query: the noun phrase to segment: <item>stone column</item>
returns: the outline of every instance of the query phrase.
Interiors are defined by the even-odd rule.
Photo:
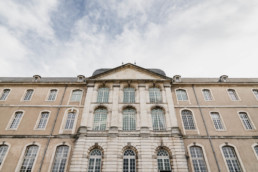
[[[113,97],[112,103],[113,101],[112,108],[111,120],[109,133],[113,133],[114,131],[118,132],[118,118],[119,120],[118,116],[119,115],[118,112],[119,105],[118,107],[119,99],[119,93],[120,85],[118,84],[113,84],[113,92],[112,99]]]

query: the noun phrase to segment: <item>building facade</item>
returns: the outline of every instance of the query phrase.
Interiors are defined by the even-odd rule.
[[[92,76],[86,78],[82,75],[72,78],[45,78],[35,75],[31,78],[0,78],[0,171],[9,172],[17,171],[60,172],[64,171],[81,172],[156,172],[162,171],[185,172],[254,172],[258,171],[258,111],[258,78],[229,78],[225,75],[218,78],[181,78],[178,74],[171,78],[166,76],[163,70],[155,69],[146,69],[129,63],[112,69],[100,69],[95,71]]]

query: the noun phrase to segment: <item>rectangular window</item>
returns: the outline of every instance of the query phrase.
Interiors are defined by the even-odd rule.
[[[150,102],[153,103],[161,103],[162,101],[162,99],[161,92],[159,88],[154,88],[156,87],[152,88],[149,88],[149,94]]]
[[[24,112],[16,112],[13,120],[10,126],[10,129],[16,129],[18,126],[22,117],[23,113]]]
[[[124,101],[122,102],[127,103],[134,103],[135,101],[135,92],[134,88],[124,88]]]
[[[210,90],[206,89],[205,89],[203,90],[202,90],[205,101],[212,101],[213,100]]]
[[[192,112],[188,110],[184,110],[181,112],[184,128],[187,130],[195,130],[195,128],[196,130],[194,121],[193,117]]]
[[[224,127],[223,127],[221,119],[219,113],[215,112],[213,112],[210,114],[213,121],[214,126],[216,129],[217,130],[224,130]]]
[[[4,101],[4,99],[5,101],[7,97],[10,92],[10,89],[4,89],[0,98],[0,100]]]
[[[54,101],[56,99],[57,91],[56,89],[51,89],[53,90],[50,90],[48,98],[48,101]]]
[[[231,89],[228,89],[228,93],[232,101],[236,101],[239,100],[239,99],[235,90]]]
[[[103,87],[101,88],[99,88],[98,91],[97,102],[100,103],[107,103],[109,98],[109,88]]]
[[[41,115],[37,128],[38,129],[44,129],[46,126],[49,115],[49,112],[42,112]]]
[[[25,96],[24,97],[24,101],[28,101],[31,100],[32,94],[33,94],[33,90],[32,89],[28,89],[30,90],[27,90]]]
[[[176,89],[176,94],[178,102],[179,101],[188,101],[188,97],[186,91],[182,89],[178,89],[177,91]]]
[[[71,102],[77,102],[81,101],[82,95],[82,91],[80,90],[73,90],[71,98]]]
[[[247,114],[248,113],[242,112],[239,113],[240,118],[242,121],[243,125],[244,125],[246,130],[252,130],[253,128],[253,127],[249,118]]]

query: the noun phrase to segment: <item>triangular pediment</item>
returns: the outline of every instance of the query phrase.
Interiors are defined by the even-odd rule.
[[[147,69],[142,68],[138,66],[130,64],[126,64],[126,65],[119,66],[119,67],[108,70],[102,73],[95,76],[92,76],[91,79],[95,79],[112,80],[124,80],[122,79],[128,80],[126,79],[135,80],[133,79],[140,80],[148,80],[163,79],[167,79],[167,77],[151,71]]]

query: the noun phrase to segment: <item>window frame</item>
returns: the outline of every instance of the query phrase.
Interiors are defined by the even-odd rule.
[[[135,108],[129,107],[127,107],[123,109],[122,114],[122,130],[125,131],[129,131],[127,132],[134,131],[136,130],[137,122],[137,114],[136,114],[137,112]],[[128,129],[123,128],[125,127],[124,125],[126,122],[124,122],[126,115],[124,112],[127,110],[133,110],[134,112],[135,113],[132,115],[131,113],[133,113],[133,112],[130,112],[130,113],[127,117],[129,118],[128,116],[131,116],[132,117],[134,115],[134,118],[131,122],[130,119],[128,122],[127,120],[127,127]],[[134,119],[134,126],[133,128],[132,124]]]
[[[97,103],[101,103],[102,104],[109,103],[110,93],[110,89],[111,88],[107,87],[103,86],[105,87],[99,87],[97,90],[96,104]],[[100,98],[100,91],[99,93],[100,89],[106,89],[107,91],[107,95],[105,95],[105,91],[101,91],[103,92]],[[102,99],[101,100],[101,101],[98,100]],[[105,97],[106,96],[108,97]]]
[[[240,120],[244,129],[244,130],[248,131],[252,131],[256,130],[256,128],[251,118],[250,119],[250,115],[245,111],[238,111],[237,113]],[[241,113],[245,113],[247,116],[250,124],[252,128],[253,129],[247,129],[245,125],[245,124],[240,116]]]
[[[75,108],[68,108],[64,113],[62,121],[59,132],[59,134],[63,134],[64,132],[75,133],[76,126],[77,126],[78,119],[79,113],[80,115],[79,109]],[[68,113],[71,112],[75,112],[75,117],[73,127],[72,129],[65,129],[66,121],[68,117]]]
[[[82,89],[76,88],[78,89],[72,89],[70,95],[69,102],[75,103],[73,102],[79,102],[80,103],[81,102],[83,97],[83,93],[84,93]],[[81,91],[80,100],[75,99],[77,100],[73,100],[73,93],[76,91]],[[79,95],[76,95],[76,99],[78,96]]]
[[[10,94],[12,89],[8,88],[3,88],[1,92],[0,99],[3,95],[5,90],[9,90],[9,92],[5,98],[5,99],[2,100],[1,98],[0,101],[6,101],[8,98]]]
[[[213,95],[211,89],[204,88],[203,90],[202,88],[202,93],[205,101],[214,101],[215,100]],[[204,92],[204,91],[208,90],[210,95],[208,96],[210,96],[210,100],[207,100]]]
[[[25,114],[25,111],[23,110],[16,110],[18,111],[14,111],[14,112],[10,119],[6,128],[6,130],[17,130],[18,129],[20,124],[21,124],[22,119]],[[17,112],[22,112],[22,115],[16,128],[11,128],[11,126],[13,122],[13,121],[15,118],[16,113],[19,113]]]
[[[190,101],[187,90],[188,89],[178,88],[176,89],[175,90],[175,94],[178,102],[185,102]],[[186,94],[187,100],[179,100],[177,92],[178,91],[180,90],[184,90]],[[182,96],[181,95],[181,97],[182,97]]]
[[[181,109],[180,111],[180,115],[182,123],[182,124],[184,131],[197,131],[200,132],[198,130],[197,123],[195,119],[195,116],[192,110],[188,109]],[[185,127],[183,118],[182,113],[184,111],[190,111],[193,119],[192,121],[193,121],[195,129],[186,129]]]
[[[253,88],[255,89],[252,89],[252,92],[257,101],[258,101],[258,89],[257,88]],[[257,95],[253,92],[256,91],[257,91]]]
[[[3,142],[0,146],[7,146],[7,149],[4,156],[0,165],[0,171],[2,169],[3,165],[5,162],[5,160],[8,155],[9,151],[11,147],[11,145],[9,143],[5,142]]]
[[[52,102],[56,101],[58,95],[59,89],[55,88],[51,88],[51,90],[50,88],[46,97],[45,101]],[[55,99],[53,100],[49,100],[49,96],[50,96],[52,90],[56,90],[56,92]]]
[[[52,154],[50,164],[48,170],[48,172],[52,172],[52,169],[54,165],[55,157],[57,149],[59,146],[68,146],[68,151],[67,158],[64,171],[67,171],[67,169],[69,161],[71,150],[71,145],[67,143],[60,143],[56,145],[55,144],[54,150]]]
[[[134,104],[135,103],[136,95],[136,89],[133,87],[124,87],[123,90],[123,103],[130,104]],[[132,89],[129,91],[125,91],[127,90],[125,89]],[[125,94],[127,92],[128,96],[127,94],[127,98]],[[130,98],[133,97],[133,99]]]
[[[47,126],[51,113],[51,111],[47,110],[42,110],[44,111],[40,111],[38,117],[38,118],[34,127],[34,130],[44,130],[48,127]],[[48,112],[48,117],[44,128],[38,128],[39,123],[41,118],[41,114],[45,112]]]
[[[255,143],[251,146],[254,152],[254,154],[257,160],[258,160],[258,151],[256,152],[255,148],[256,146],[258,150],[258,143]]]
[[[162,89],[159,87],[155,87],[157,86],[153,87],[149,87],[148,89],[149,103],[154,104],[159,104],[163,102],[163,100]],[[160,94],[160,100],[158,100],[158,96],[156,95],[158,95],[156,91],[153,91],[154,98],[151,97],[151,91],[150,90],[152,89],[158,89]],[[152,101],[150,100],[154,99],[154,101]]]
[[[228,88],[227,91],[229,97],[231,101],[241,101],[240,97],[237,92],[236,89],[230,88]],[[237,100],[233,100],[231,94],[228,92],[230,91],[233,90],[234,91],[234,95],[236,99]]]
[[[211,111],[209,112],[211,120],[213,124],[214,129],[217,131],[226,131],[226,129],[227,131],[226,126],[224,122],[223,118],[222,118],[220,113],[216,111]],[[224,129],[216,129],[212,116],[212,113],[217,113],[219,116],[220,122],[223,128]]]
[[[35,89],[31,88],[27,89],[26,89],[23,96],[21,101],[27,102],[32,100],[32,98],[35,92]],[[31,93],[30,99],[26,100],[25,99],[26,96],[28,91],[31,90],[32,90],[32,95]]]
[[[97,148],[93,148],[89,153],[88,164],[87,172],[89,172],[90,162],[91,159],[95,160],[93,162],[93,171],[97,170],[96,169],[96,159],[100,158],[100,172],[102,171],[103,156],[103,151],[101,149]],[[94,156],[96,155],[91,155],[92,151],[95,151],[93,150],[98,150],[101,154],[102,155]]]
[[[97,132],[106,131],[108,127],[108,125],[107,127],[108,117],[109,116],[108,113],[109,113],[107,108],[105,107],[97,107],[94,111],[93,116],[92,131],[99,131]],[[105,127],[103,130],[101,127],[101,121],[98,121],[96,124],[95,121],[96,111],[97,111],[100,110],[105,110],[106,112],[107,113],[103,115],[107,115],[106,116],[105,121]],[[101,112],[101,114],[102,115],[104,114]],[[102,120],[103,116],[101,118]],[[94,129],[97,128],[99,129]]]
[[[157,166],[158,171],[159,169],[159,159],[163,159],[161,160],[167,159],[168,160],[170,169],[168,170],[172,170],[171,161],[171,157],[170,152],[163,148],[161,148],[157,150],[156,154],[157,160],[156,158]],[[168,156],[166,156],[166,158],[163,157],[165,156],[160,156],[158,155],[161,150],[162,152],[162,150],[166,152]],[[162,162],[162,166],[164,169],[165,165],[165,163],[163,160]]]
[[[137,160],[136,153],[133,149],[129,148],[127,148],[127,150],[126,148],[124,152],[123,150],[123,167],[122,165],[123,172],[124,172],[124,167],[125,163],[124,160],[127,159],[128,159],[128,166],[127,171],[130,172],[131,172],[131,167],[130,169],[131,163],[130,159],[131,160],[134,159],[134,163],[136,163],[134,165],[135,167],[133,171],[136,172],[137,170]],[[129,155],[131,156],[126,156],[125,153],[126,151],[130,151],[129,150],[133,152],[134,154],[134,156],[133,156]],[[129,158],[124,158],[127,157]]]
[[[154,132],[161,131],[166,131],[167,129],[167,124],[166,115],[164,109],[161,107],[155,107],[151,109],[151,114],[150,112],[152,123],[152,129]],[[154,122],[155,119],[152,117],[155,115],[157,116],[156,119],[160,118],[159,119],[159,120],[155,122],[158,124],[158,126],[157,124],[158,128],[159,129],[154,129],[154,124],[155,120]],[[156,114],[158,113],[153,114],[154,109],[155,110],[161,110],[159,111],[163,113],[161,114]],[[160,127],[160,121],[164,123],[164,124],[163,128]],[[163,121],[161,121],[162,119],[163,117]]]

